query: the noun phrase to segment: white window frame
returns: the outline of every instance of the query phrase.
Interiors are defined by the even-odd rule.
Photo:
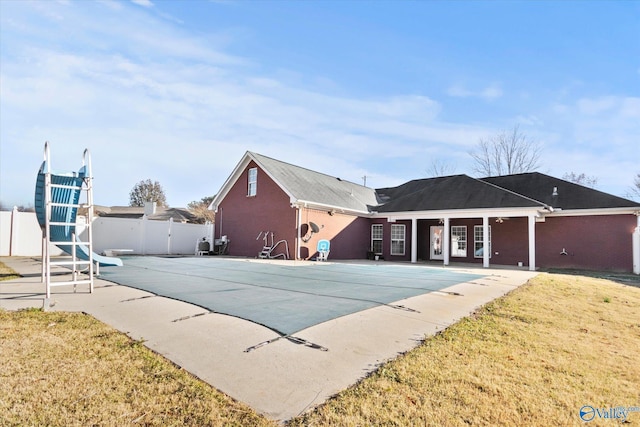
[[[247,193],[247,197],[252,197],[256,196],[257,192],[257,174],[258,172],[257,167],[253,167],[255,168],[250,168],[248,171],[248,180]]]
[[[483,258],[483,255],[476,255],[477,251],[484,246],[483,235],[483,225],[475,225],[474,228],[474,249],[473,253],[475,258]],[[491,258],[492,252],[492,245],[491,240],[492,234],[491,229],[491,225],[488,226],[489,236],[489,258]]]
[[[463,226],[451,226],[451,257],[467,257],[468,246],[468,242],[467,225]],[[463,244],[463,249],[460,248],[461,244]],[[465,237],[462,240],[461,237]]]
[[[377,255],[382,255],[383,247],[383,224],[372,224],[371,233],[371,250]],[[379,252],[376,252],[375,249],[374,241],[379,242],[380,250]]]
[[[396,256],[401,256],[405,255],[406,231],[406,224],[392,224],[391,227],[390,238],[391,236],[391,245],[390,254]],[[395,250],[394,244],[396,245],[401,244],[401,251]]]

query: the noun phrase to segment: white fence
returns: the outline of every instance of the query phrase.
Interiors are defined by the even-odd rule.
[[[0,256],[40,256],[42,252],[42,231],[37,221],[36,214],[32,212],[20,212],[15,209],[12,211],[0,211]],[[52,245],[51,251],[52,255],[59,255],[63,253],[60,249]]]
[[[164,221],[149,220],[144,217],[140,219],[106,218],[97,216],[93,222],[92,230],[94,251],[98,254],[110,249],[130,249],[132,254],[151,255],[186,255],[195,253],[197,241],[206,238],[213,242],[213,224],[202,225],[177,223],[172,220]],[[0,256],[41,256],[42,233],[34,212],[20,212],[14,210],[0,212]],[[87,241],[86,230],[79,226],[81,240]],[[58,248],[52,248],[52,254],[57,255],[62,253]]]
[[[203,238],[213,241],[213,224],[204,225],[179,223],[172,220],[164,221],[149,220],[145,217],[138,219],[132,219],[99,217],[93,220],[93,244],[95,252],[100,253],[110,249],[131,249],[133,254],[152,255],[183,255],[195,253],[197,241]],[[81,239],[86,240],[85,232],[81,232]]]

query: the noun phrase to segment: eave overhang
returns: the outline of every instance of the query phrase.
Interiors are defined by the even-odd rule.
[[[534,216],[540,218],[548,215],[550,211],[548,207],[540,206],[539,207],[517,208],[497,208],[467,209],[438,210],[424,211],[390,212],[385,212],[379,213],[375,211],[372,215],[373,218],[387,218],[391,220],[428,219],[440,219],[447,218],[454,219],[471,218],[494,217],[506,218],[513,217],[523,217]]]

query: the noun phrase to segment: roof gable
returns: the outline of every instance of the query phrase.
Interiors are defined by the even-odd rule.
[[[373,189],[321,173],[274,159],[257,153],[247,152],[234,171],[213,200],[212,207],[217,206],[222,200],[250,162],[254,161],[290,198],[291,203],[303,203],[354,212],[365,213],[369,212],[369,207],[377,205],[376,193]]]
[[[540,201],[554,208],[563,210],[576,209],[591,209],[633,207],[640,207],[639,203],[567,181],[537,172],[481,178],[484,181]]]

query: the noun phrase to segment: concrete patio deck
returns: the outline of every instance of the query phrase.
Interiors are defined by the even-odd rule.
[[[75,294],[72,286],[53,287],[50,310],[85,312],[138,340],[144,340],[145,345],[233,398],[245,403],[269,418],[281,421],[287,420],[320,404],[336,393],[352,385],[385,362],[417,346],[423,339],[440,331],[489,302],[522,285],[537,273],[515,269],[486,269],[467,266],[445,267],[456,272],[476,274],[484,277],[438,291],[401,300],[393,304],[411,307],[411,311],[397,310],[385,305],[378,306],[324,322],[295,333],[302,341],[288,340],[266,327],[231,316],[213,313],[200,307],[98,279],[93,294],[89,294],[86,286],[79,286]],[[10,310],[43,306],[45,287],[40,281],[40,261],[34,258],[0,257],[0,261],[22,274],[22,278],[0,282],[0,308]],[[257,263],[285,262],[294,267],[297,262],[252,260]],[[65,270],[57,268],[53,280],[57,279]],[[324,351],[308,344],[315,343],[328,350]],[[360,264],[374,264],[374,261],[356,261]],[[416,264],[403,264],[417,269]],[[269,341],[268,345],[256,346]]]

